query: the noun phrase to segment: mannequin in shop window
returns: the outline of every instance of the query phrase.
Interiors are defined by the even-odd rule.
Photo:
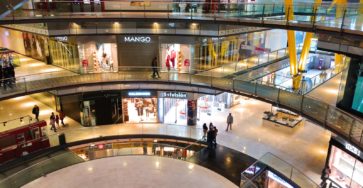
[[[143,104],[142,100],[139,99],[136,104],[136,107],[138,115],[140,119],[140,121],[143,121],[143,117],[142,119],[143,113]]]
[[[111,68],[111,64],[110,59],[105,52],[104,54],[103,52],[102,57],[101,65],[104,71],[105,70],[110,70]],[[113,65],[112,66],[113,68]]]

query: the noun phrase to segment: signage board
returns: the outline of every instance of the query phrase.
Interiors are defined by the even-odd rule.
[[[151,37],[147,36],[125,36],[124,38],[124,42],[127,43],[151,43],[152,39],[151,41]]]
[[[161,94],[159,96],[162,98],[173,98],[186,99],[188,98],[188,94],[184,92],[171,92],[167,91],[169,92],[161,92]]]

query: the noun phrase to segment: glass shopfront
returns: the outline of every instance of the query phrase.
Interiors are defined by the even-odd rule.
[[[122,102],[122,108],[123,118],[124,122],[129,123],[151,123],[158,122],[157,111],[157,97],[155,92],[149,91],[126,91],[128,92],[124,92]]]
[[[78,48],[80,55],[80,60],[81,58],[80,64],[82,72],[102,72],[117,71],[118,66],[117,49],[117,44],[115,43],[101,43],[93,41],[90,42],[78,44]]]
[[[336,185],[340,188],[346,187],[355,188],[363,188],[363,165],[362,158],[363,156],[361,150],[347,142],[343,141],[342,139],[334,136],[330,142],[330,149],[328,159],[328,170],[324,170],[328,173],[328,179],[336,184],[333,187],[337,187]]]
[[[187,125],[187,111],[188,97],[188,93],[182,92],[170,92],[166,91],[168,92],[159,92],[159,112],[160,116],[165,124],[170,124]]]
[[[242,99],[243,98],[239,95],[235,95],[230,93],[225,92],[218,95],[206,95],[199,97],[198,102],[198,119],[203,119],[203,116],[210,116],[216,111],[223,111],[230,108],[235,105],[239,104]]]
[[[190,72],[192,61],[192,55],[194,51],[193,45],[185,44],[161,44],[161,65],[162,71],[169,71],[186,72]]]
[[[90,93],[88,94],[84,94],[81,101],[81,113],[80,115],[81,119],[81,123],[83,126],[87,126],[104,125],[118,123],[122,122],[121,99],[120,95],[117,93]]]

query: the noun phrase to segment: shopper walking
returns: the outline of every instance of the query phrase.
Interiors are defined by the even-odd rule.
[[[207,136],[208,128],[206,123],[204,123],[203,126],[203,135],[202,139],[205,140],[207,140]]]
[[[227,118],[227,126],[226,131],[230,130],[228,129],[232,130],[233,118],[233,117],[230,112]]]
[[[50,130],[54,130],[52,131],[57,132],[57,130],[55,126],[55,116],[53,111],[50,117],[50,123],[51,127]]]
[[[61,123],[63,127],[65,126],[64,121],[65,115],[62,109],[59,113],[59,118]]]
[[[35,116],[35,118],[38,122],[39,120],[39,112],[40,110],[38,106],[36,105],[35,104],[32,110],[32,114],[36,115]]]
[[[152,76],[153,78],[160,78],[160,77],[157,66],[157,57],[154,57],[153,61],[152,59],[152,65],[151,63],[153,73]],[[157,77],[156,76],[157,74]]]
[[[214,149],[213,144],[213,138],[214,132],[213,134],[213,129],[209,129],[209,131],[207,133],[207,143],[208,147],[206,148],[210,149]]]
[[[213,128],[213,145],[215,149],[217,145],[216,137],[217,139],[218,130],[214,125]]]
[[[60,119],[58,113],[55,117],[55,122],[58,128],[59,128],[59,123]]]

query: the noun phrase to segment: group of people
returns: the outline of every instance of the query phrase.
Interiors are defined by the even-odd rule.
[[[52,131],[57,132],[57,127],[59,128],[61,122],[62,126],[65,126],[64,121],[65,115],[63,111],[62,110],[57,114],[55,115],[53,111],[50,116],[50,121],[49,123],[51,127],[50,130],[54,130]],[[35,117],[36,120],[39,121],[39,113],[40,111],[39,106],[35,105],[34,106],[32,110],[32,113]]]
[[[207,141],[208,147],[208,149],[215,149],[217,145],[216,139],[218,131],[218,130],[211,122],[209,125],[209,129],[206,123],[204,123],[203,126],[203,132],[204,134],[202,139]]]
[[[8,87],[12,87],[13,84],[15,84],[15,69],[13,63],[13,59],[12,55],[2,55],[0,58],[0,85],[5,89]]]
[[[50,123],[51,127],[50,130],[54,130],[52,131],[57,132],[57,131],[56,124],[59,129],[60,125],[60,121],[63,127],[65,126],[64,121],[64,116],[65,118],[63,111],[60,111],[59,113],[55,115],[53,111],[51,114],[50,119]]]
[[[218,131],[218,130],[211,122],[209,125],[209,129],[206,123],[204,123],[203,126],[203,134],[204,132],[202,139],[207,141],[208,147],[210,149],[215,149],[217,144],[216,139]],[[229,115],[227,117],[227,126],[226,131],[231,130],[232,130],[233,118],[232,114],[230,112]]]

